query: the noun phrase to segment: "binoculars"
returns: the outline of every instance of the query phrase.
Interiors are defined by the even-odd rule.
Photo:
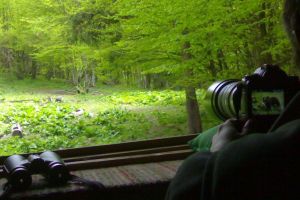
[[[20,155],[14,155],[7,158],[4,162],[4,171],[7,176],[8,182],[13,188],[20,189],[25,189],[31,185],[32,181],[31,175],[35,174],[39,174],[43,175],[46,179],[48,183],[53,184],[63,184],[67,182],[70,178],[69,170],[68,170],[63,161],[55,152],[47,151],[39,155],[30,155],[26,158]]]

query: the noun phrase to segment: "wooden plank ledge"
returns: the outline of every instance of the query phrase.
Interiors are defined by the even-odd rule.
[[[124,156],[120,157],[108,158],[92,160],[78,161],[66,163],[67,167],[72,171],[84,170],[89,169],[95,169],[100,168],[113,167],[125,165],[139,164],[148,163],[152,163],[166,161],[178,160],[182,160],[184,159],[193,153],[192,150],[180,150],[178,151],[164,152],[148,154],[138,155]]]

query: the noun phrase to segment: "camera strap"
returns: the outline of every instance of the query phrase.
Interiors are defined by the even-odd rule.
[[[80,177],[75,175],[70,174],[68,182],[66,184],[71,183],[69,184],[74,184],[83,186],[87,186],[89,190],[96,191],[105,189],[105,187],[101,182],[95,181],[91,181]],[[8,198],[8,196],[14,192],[16,192],[21,191],[14,188],[13,188],[12,184],[9,181],[5,183],[1,189],[2,190],[0,194],[0,200],[4,200]]]
[[[105,187],[101,182],[88,180],[75,175],[70,175],[70,181],[68,182],[75,184],[81,185],[85,185],[89,187],[90,189],[97,190],[103,190]]]
[[[4,200],[7,199],[7,198],[11,193],[13,189],[12,185],[8,182],[4,184],[3,188],[0,189],[2,190],[0,196],[0,200]]]

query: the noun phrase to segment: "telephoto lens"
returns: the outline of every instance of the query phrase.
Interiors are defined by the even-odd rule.
[[[24,189],[28,188],[31,184],[32,180],[30,172],[28,168],[30,165],[29,161],[27,159],[20,155],[15,155],[8,157],[4,162],[4,170],[6,174],[7,172],[8,178],[8,183],[11,184],[12,187],[16,189]]]
[[[238,80],[224,80],[226,81],[221,81],[213,83],[208,89],[208,96],[211,103],[212,108],[217,116],[221,119],[224,120],[235,117],[238,117],[239,113],[239,110],[241,106],[241,94],[240,81]]]
[[[63,161],[56,153],[49,151],[47,151],[39,155],[45,161],[46,165],[46,170],[43,174],[50,184],[63,184],[67,182],[70,178],[69,170],[68,170]]]

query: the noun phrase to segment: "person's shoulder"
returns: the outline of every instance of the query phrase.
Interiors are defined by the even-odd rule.
[[[212,180],[212,183],[207,183],[208,187],[213,187],[214,195],[223,199],[231,199],[232,195],[248,197],[247,199],[257,199],[261,193],[263,187],[268,192],[279,191],[279,195],[285,193],[282,188],[297,181],[298,184],[299,179],[294,177],[300,177],[299,171],[300,163],[299,153],[300,151],[300,118],[287,123],[278,128],[274,132],[258,134],[252,134],[232,142],[222,149],[212,155],[208,162],[206,170],[206,176]],[[289,177],[289,171],[295,172],[292,177]],[[291,182],[283,182],[286,180]],[[238,190],[238,193],[233,192]],[[236,199],[243,199],[241,198],[233,198]]]
[[[275,133],[279,132],[281,132],[279,133],[284,132],[286,136],[288,132],[290,134],[295,134],[300,131],[300,119],[296,119],[281,126],[274,131]],[[269,134],[271,134],[270,132]]]
[[[263,133],[251,134],[242,138],[232,142],[219,152],[218,157],[225,157],[227,158],[232,157],[233,159],[237,158],[248,159],[252,157],[254,158],[259,155],[259,156],[275,154],[281,149],[282,150],[293,148],[294,146],[300,150],[300,118],[287,123],[283,125],[274,131],[269,133]]]

